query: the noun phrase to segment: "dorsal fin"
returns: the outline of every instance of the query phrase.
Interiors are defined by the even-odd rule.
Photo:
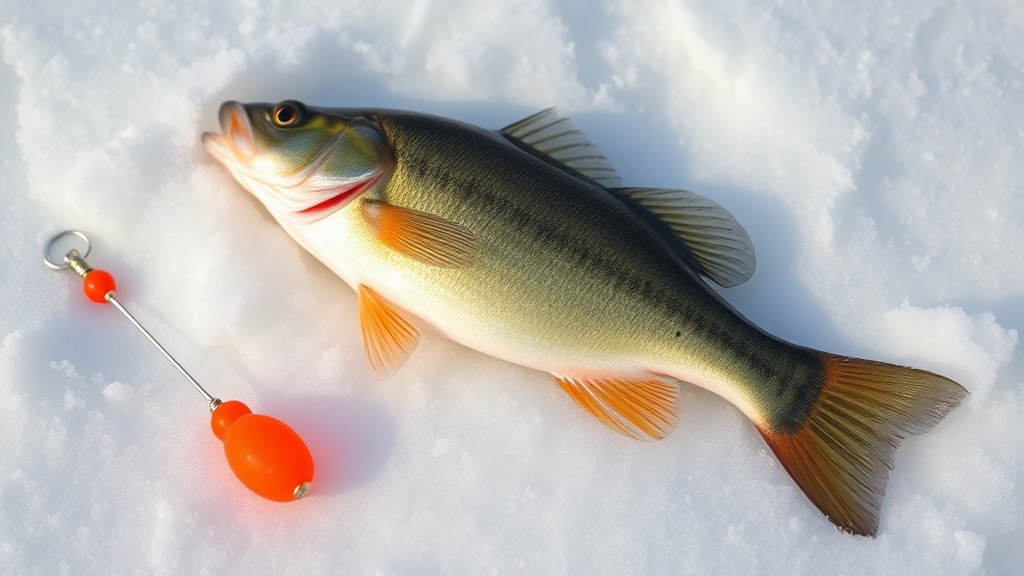
[[[743,283],[753,275],[756,261],[752,244],[746,232],[730,213],[712,200],[685,190],[642,188],[621,188],[621,180],[600,151],[567,117],[560,116],[554,108],[550,108],[503,128],[498,132],[529,153],[577,176],[582,176],[631,199],[665,222],[684,242],[697,263],[698,272],[725,288]]]
[[[507,138],[542,159],[561,169],[567,168],[606,187],[622,186],[621,180],[597,146],[590,141],[583,132],[579,130],[569,118],[559,115],[554,108],[549,108],[503,128],[499,132]]]
[[[698,263],[698,272],[724,287],[730,287],[743,283],[751,277],[755,269],[756,261],[753,246],[745,230],[728,211],[712,200],[685,190],[645,188],[617,188],[613,191],[628,197],[648,210],[664,222],[683,240]]]

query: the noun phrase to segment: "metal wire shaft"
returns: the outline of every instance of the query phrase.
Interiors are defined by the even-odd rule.
[[[104,298],[125,316],[203,396],[212,411],[220,404],[221,400],[209,394],[171,355],[139,321],[118,301],[114,290],[110,290],[105,294]],[[72,249],[65,255],[64,262],[84,279],[87,274],[93,270],[76,249]]]

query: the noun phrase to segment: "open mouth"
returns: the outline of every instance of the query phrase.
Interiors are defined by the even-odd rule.
[[[202,141],[207,151],[224,164],[236,164],[243,160],[249,160],[255,152],[252,129],[244,107],[239,102],[224,102],[219,111],[219,121],[224,135],[208,132],[202,134]]]

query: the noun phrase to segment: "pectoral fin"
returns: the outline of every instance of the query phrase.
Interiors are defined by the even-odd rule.
[[[365,200],[364,205],[364,213],[368,221],[375,229],[378,239],[386,246],[404,255],[424,263],[445,268],[458,268],[468,263],[479,250],[479,240],[475,233],[458,223],[426,212],[398,206],[376,200]]]
[[[656,440],[664,438],[674,429],[678,416],[678,387],[653,376],[635,378],[615,376],[588,378],[578,378],[554,375],[556,380],[563,389],[584,408],[614,430],[637,440]]]
[[[419,331],[378,294],[368,287],[360,285],[358,290],[359,304],[359,315],[365,351],[372,370],[377,379],[384,380],[395,374],[405,362],[418,344]]]

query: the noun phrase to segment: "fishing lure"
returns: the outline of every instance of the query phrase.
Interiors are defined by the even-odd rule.
[[[302,498],[309,493],[312,483],[314,466],[311,454],[301,437],[288,425],[270,416],[254,413],[243,403],[236,400],[222,401],[208,393],[139,322],[117,299],[114,278],[109,272],[91,267],[85,260],[91,252],[91,242],[86,234],[79,230],[67,230],[57,234],[48,241],[44,250],[44,263],[54,270],[72,269],[82,277],[84,294],[93,302],[111,304],[139,330],[204,397],[212,414],[211,425],[214,434],[223,442],[226,458],[231,469],[245,486],[260,496],[275,501],[285,502]],[[51,257],[56,245],[68,238],[77,239],[85,244],[83,254],[74,248],[68,251],[60,262],[55,262]]]

